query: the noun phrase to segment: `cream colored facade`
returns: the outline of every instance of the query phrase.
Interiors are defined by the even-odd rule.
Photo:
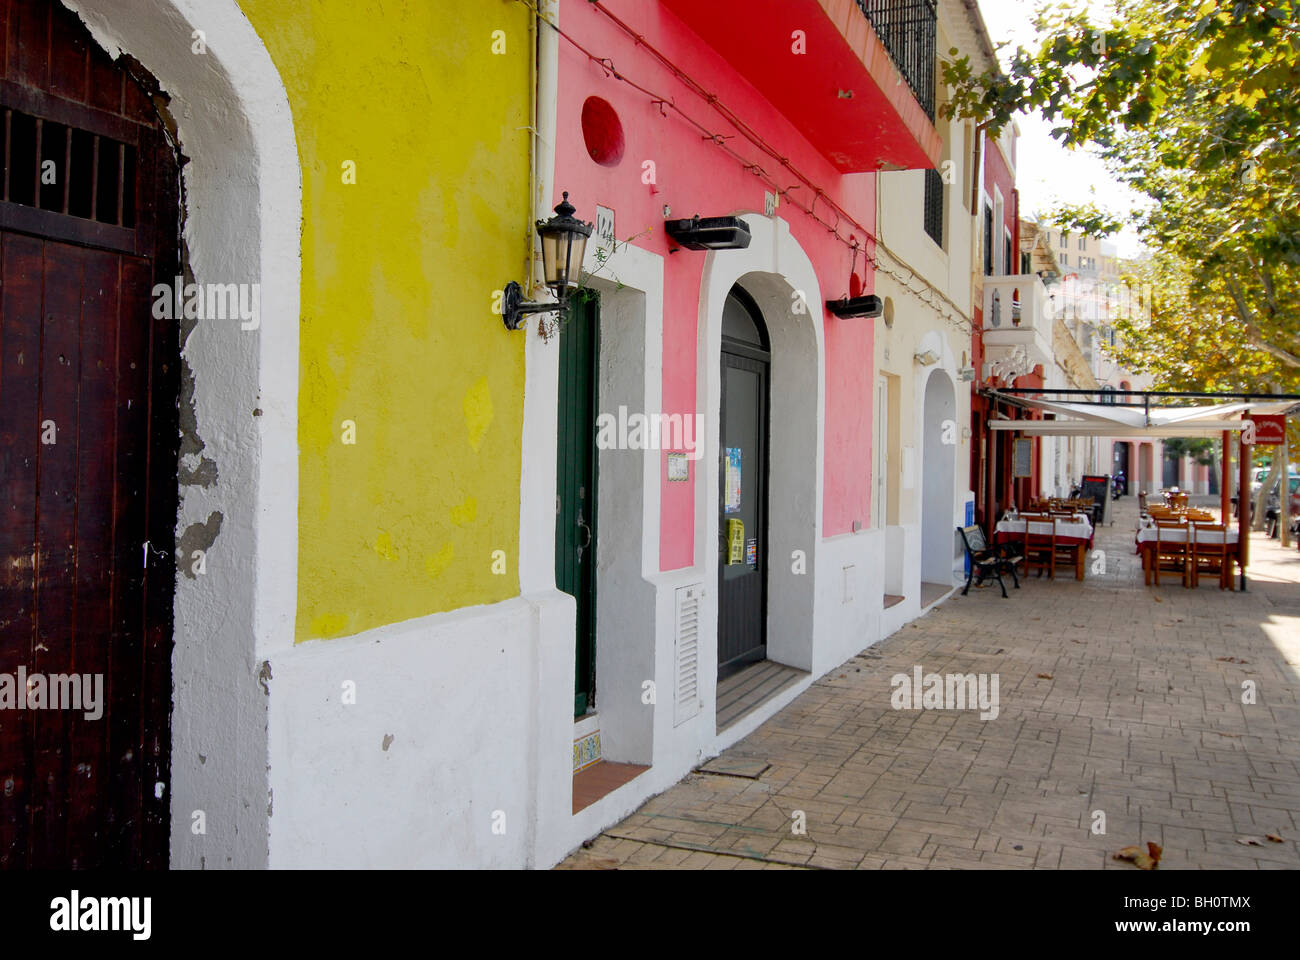
[[[885,590],[890,602],[903,598],[884,612],[893,629],[921,613],[921,582],[947,584],[963,564],[954,529],[964,522],[970,490],[970,423],[971,335],[981,258],[978,205],[972,207],[972,185],[981,176],[975,124],[942,117],[942,83],[935,122],[944,146],[937,173],[942,180],[942,236],[936,238],[917,226],[926,201],[925,171],[884,172],[879,175],[876,293],[884,302],[884,315],[877,323],[873,363],[876,372],[875,471],[872,524],[885,530],[889,556],[900,559],[886,571]],[[969,55],[976,70],[996,63],[980,14],[954,0],[939,3],[937,50],[956,48]],[[927,469],[927,458],[945,441],[955,447],[951,489],[936,490],[935,472]]]

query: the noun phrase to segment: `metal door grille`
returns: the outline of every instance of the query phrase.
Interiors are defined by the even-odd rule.
[[[5,107],[4,114],[4,160],[3,201],[128,229],[135,227],[136,148],[119,140]]]

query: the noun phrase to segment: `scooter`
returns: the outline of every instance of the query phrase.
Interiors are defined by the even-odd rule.
[[[1121,472],[1113,476],[1112,485],[1112,500],[1117,500],[1122,496],[1125,483],[1125,474]]]

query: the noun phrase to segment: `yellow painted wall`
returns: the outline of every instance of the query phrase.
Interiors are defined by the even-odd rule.
[[[337,636],[439,611],[505,599],[518,593],[517,559],[524,334],[508,334],[492,309],[492,292],[523,273],[528,216],[529,18],[525,5],[498,0],[239,0],[283,78],[292,109],[303,176],[303,242],[299,407],[300,486],[297,640]],[[356,185],[343,184],[343,161],[356,161]],[[506,575],[492,573],[492,552],[506,554]],[[356,445],[342,443],[345,420],[356,422]],[[505,55],[492,53],[494,30],[505,30]]]

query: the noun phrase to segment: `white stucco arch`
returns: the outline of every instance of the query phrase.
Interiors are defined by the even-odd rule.
[[[955,493],[957,472],[956,453],[958,446],[958,409],[953,378],[943,369],[933,369],[924,380],[924,399],[920,407],[922,434],[920,525],[921,529],[921,581],[952,586],[955,549]]]
[[[292,648],[295,619],[298,516],[297,408],[299,375],[298,336],[301,263],[301,174],[289,100],[271,57],[235,0],[64,0],[113,58],[127,53],[143,64],[166,92],[184,156],[184,248],[196,283],[260,283],[260,328],[241,331],[239,322],[199,321],[181,351],[193,375],[197,433],[218,473],[215,484],[182,486],[177,533],[220,514],[221,529],[208,552],[204,576],[176,578],[171,778],[172,862],[173,867],[265,867],[271,806],[267,782],[267,723],[270,679],[261,666],[274,653]],[[193,810],[205,812],[207,833],[196,837],[189,828]],[[195,31],[202,31],[204,52],[194,50]]]
[[[700,559],[707,588],[706,623],[717,624],[719,450],[721,383],[720,373],[722,316],[727,294],[737,282],[752,296],[762,312],[771,342],[771,388],[769,477],[767,657],[806,671],[813,669],[816,552],[821,539],[824,462],[825,365],[822,295],[813,264],[781,218],[739,211],[749,226],[752,240],[746,249],[709,252],[701,280],[697,382],[697,410],[705,413],[705,452],[696,491],[695,556]],[[797,549],[806,552],[806,574],[796,575],[791,572],[790,552]],[[716,684],[716,671],[705,671],[705,687]]]

